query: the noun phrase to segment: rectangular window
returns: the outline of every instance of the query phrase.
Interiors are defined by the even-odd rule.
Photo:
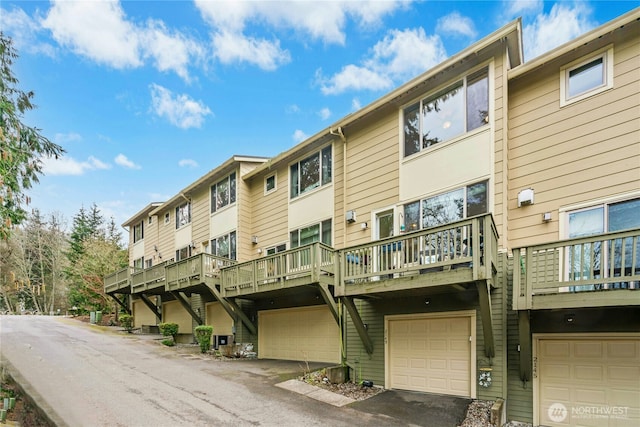
[[[613,87],[613,49],[610,47],[589,58],[575,61],[562,68],[560,72],[561,84],[561,105],[566,105],[583,99],[596,94]]]
[[[276,188],[276,176],[275,174],[269,176],[265,178],[265,194],[275,190]]]
[[[442,142],[446,141],[485,125],[489,123],[489,90],[488,67],[476,72],[450,86],[404,109],[403,116],[404,140],[404,157],[409,156]]]
[[[144,236],[144,223],[142,220],[141,222],[135,225],[134,224],[133,235],[133,239],[134,243],[143,240]]]
[[[580,280],[591,276],[595,278],[609,277],[613,271],[613,277],[633,274],[630,270],[633,265],[640,266],[640,242],[636,242],[635,249],[632,237],[603,241],[587,242],[570,246],[566,255],[566,262],[569,268],[569,280]],[[604,233],[640,228],[640,198],[618,202],[602,204],[583,209],[568,212],[568,222],[567,237],[574,238],[592,236]],[[575,291],[582,290],[593,290],[594,286],[589,285],[584,288],[580,286],[571,289]],[[623,286],[622,282],[609,286],[618,287]],[[633,260],[634,252],[637,259]]]
[[[266,255],[272,255],[277,253],[284,252],[286,249],[286,244],[281,244],[276,246],[268,248],[265,250]]]
[[[408,203],[404,205],[404,226],[406,232],[415,231],[419,229],[445,224],[473,216],[480,215],[488,213],[488,181],[481,182],[421,200]]]
[[[175,212],[176,224],[176,229],[188,224],[191,222],[191,206],[190,201],[175,208]]]
[[[150,226],[153,222],[153,216],[149,216],[148,219],[148,223]]]
[[[144,257],[140,257],[142,258],[135,259],[133,262],[133,267],[136,269],[144,269]]]
[[[237,251],[236,232],[234,231],[227,234],[218,237],[211,240],[211,251],[213,255],[230,259],[235,260],[237,259]]]
[[[150,259],[149,259],[145,261],[145,268],[151,268],[153,265],[153,261]]]
[[[290,166],[291,187],[291,199],[326,184],[332,182],[332,148],[329,146]]]
[[[224,207],[236,203],[236,173],[234,172],[225,178],[212,186],[211,187],[211,213],[213,213]]]
[[[165,225],[170,223],[170,213],[168,212],[166,213],[165,213],[164,217],[164,221]]]
[[[175,260],[178,261],[186,259],[190,257],[191,255],[191,247],[190,245],[177,250],[176,251],[176,255]]]
[[[332,220],[330,219],[317,224],[291,231],[290,233],[291,249],[320,241],[325,244],[331,246],[332,242]]]

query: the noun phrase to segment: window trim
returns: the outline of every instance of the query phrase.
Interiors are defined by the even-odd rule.
[[[462,76],[445,83],[424,94],[415,100],[407,103],[401,107],[399,112],[400,130],[400,145],[401,159],[406,160],[437,149],[461,138],[486,129],[491,125],[493,117],[493,71],[492,62],[487,62],[479,66],[470,69]],[[423,147],[423,118],[422,113],[424,100],[437,98],[448,93],[457,86],[461,86],[464,90],[462,97],[464,105],[464,111],[462,115],[463,124],[463,128],[462,132],[448,139],[437,142],[427,147]],[[484,124],[468,131],[468,114],[467,110],[468,102],[468,94],[469,80],[475,77],[486,69],[487,89],[487,100],[488,112]],[[419,140],[419,149],[411,154],[406,154],[405,134],[405,112],[413,107],[417,107]]]
[[[609,45],[589,55],[568,63],[560,68],[560,106],[563,107],[585,99],[613,88],[613,78],[614,58],[613,45]],[[580,67],[588,64],[601,58],[603,61],[603,83],[596,87],[594,87],[572,97],[569,96],[569,86],[570,72]]]
[[[636,191],[615,196],[597,199],[582,203],[559,208],[559,239],[569,239],[569,218],[571,213],[593,209],[600,207],[604,207],[604,222],[605,230],[608,230],[608,220],[607,216],[608,212],[608,206],[611,205],[625,202],[640,198],[640,191]],[[605,231],[606,234],[609,231]]]
[[[133,242],[134,244],[144,240],[144,219],[133,226]],[[136,230],[140,228],[140,237],[136,237]]]
[[[463,206],[463,218],[455,220],[453,222],[463,220],[472,217],[468,215],[468,192],[470,187],[484,183],[486,186],[486,198],[485,202],[487,208],[485,213],[476,215],[485,215],[492,212],[492,206],[491,183],[491,179],[486,178],[467,183],[461,186],[454,187],[447,190],[414,199],[401,204],[399,207],[404,223],[401,224],[401,232],[411,232],[426,229],[423,225],[424,220],[423,215],[423,206],[425,201],[431,199],[450,193],[457,191],[462,190],[464,203]],[[406,206],[418,202],[418,227],[415,229],[409,229],[406,222],[407,216],[405,211]]]
[[[334,155],[333,144],[330,143],[323,146],[319,149],[307,154],[295,161],[289,164],[288,169],[290,190],[289,191],[289,199],[291,201],[315,192],[324,187],[333,184],[333,171]],[[313,157],[315,155],[319,155],[319,166],[318,173],[319,185],[303,192],[300,192],[299,188],[300,176],[300,163]],[[329,149],[330,156],[329,157],[329,172],[328,177],[325,178],[323,172],[324,167],[323,162],[323,155],[325,150]],[[293,177],[292,169],[295,164],[298,178],[298,184],[294,185],[292,181]],[[297,191],[295,195],[293,191]]]
[[[181,228],[190,224],[192,219],[191,208],[191,202],[186,202],[184,203],[179,205],[175,208],[176,216],[175,214],[176,230],[177,230]],[[186,207],[188,212],[187,213],[187,219],[185,223],[179,225],[179,221],[180,217],[177,213],[184,207]]]
[[[238,235],[237,230],[232,230],[230,231],[211,238],[209,242],[211,255],[222,257],[222,255],[217,254],[217,247],[215,243],[219,239],[223,237],[227,237],[229,244],[229,255],[228,259],[237,260],[238,256]],[[233,236],[233,246],[232,243],[232,234]]]
[[[171,223],[171,221],[170,212],[166,212],[164,216],[164,224],[167,225]]]
[[[210,214],[214,214],[221,211],[226,209],[230,206],[233,206],[237,201],[237,193],[238,175],[235,170],[230,173],[210,186],[209,192],[210,202]],[[229,195],[229,201],[225,204],[217,208],[216,200],[218,185],[226,181],[228,187]],[[233,177],[233,189],[231,183],[231,177]]]
[[[319,238],[318,242],[332,247],[334,240],[334,232],[335,228],[333,222],[333,218],[326,218],[326,219],[303,225],[297,227],[289,230],[289,240],[288,244],[290,249],[295,249],[305,245],[300,245],[300,232],[302,229],[312,227],[317,225],[319,229]],[[326,243],[322,241],[323,234],[325,230],[323,230],[323,224],[327,223],[331,226],[330,234],[331,243]],[[293,232],[297,232],[298,235],[297,244],[295,247],[291,238]]]
[[[277,172],[275,172],[271,174],[266,176],[264,180],[264,194],[266,195],[275,192],[277,189]],[[269,189],[268,188],[268,180],[272,177],[274,181],[273,184],[273,188]]]

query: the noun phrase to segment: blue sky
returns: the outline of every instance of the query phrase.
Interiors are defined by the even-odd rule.
[[[79,209],[96,203],[104,216],[120,224],[151,202],[164,201],[235,154],[271,157],[286,150],[517,18],[522,17],[526,61],[637,7],[638,1],[365,1],[145,1],[3,1],[0,5],[0,29],[12,39],[20,57],[13,67],[23,90],[34,90],[37,109],[28,113],[23,121],[42,130],[43,134],[68,152],[58,161],[45,159],[45,174],[30,192],[33,206],[45,214],[61,213],[69,224]]]

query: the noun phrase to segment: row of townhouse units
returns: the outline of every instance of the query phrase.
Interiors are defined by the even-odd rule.
[[[134,315],[136,327],[174,321],[188,335],[198,323],[213,325],[216,343],[252,343],[259,358],[316,361],[349,366],[351,377],[389,388],[506,401],[507,418],[542,425],[638,425],[640,418],[640,100],[640,9],[636,9],[532,61],[523,62],[521,21],[516,20],[383,97],[272,159],[235,155],[164,203],[151,203],[124,224],[130,231],[130,267],[105,278],[105,291]]]

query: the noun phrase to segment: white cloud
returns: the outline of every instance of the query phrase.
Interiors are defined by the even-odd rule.
[[[351,105],[352,111],[357,111],[361,109],[362,107],[360,100],[357,98],[353,98],[352,101]]]
[[[76,133],[72,132],[70,133],[56,133],[53,138],[56,143],[59,144],[64,144],[74,142],[82,141],[82,136]]]
[[[318,113],[318,114],[322,120],[326,120],[330,118],[332,114],[330,109],[325,107],[326,108],[322,108]]]
[[[382,18],[407,5],[409,0],[383,1],[321,1],[317,2],[303,1],[222,1],[196,0],[195,2],[203,17],[213,28],[213,43],[215,56],[223,63],[244,62],[256,65],[265,70],[272,70],[290,61],[289,51],[280,48],[279,40],[258,39],[250,32],[262,30],[269,33],[280,31],[294,30],[300,40],[320,41],[329,44],[344,45],[346,38],[345,28],[349,18],[361,27],[369,27],[379,25]]]
[[[200,101],[196,101],[184,94],[180,95],[175,95],[169,90],[156,84],[151,84],[150,87],[152,101],[152,110],[157,116],[166,118],[172,124],[180,128],[185,129],[194,127],[197,128],[201,127],[206,116],[212,114],[211,110]]]
[[[447,56],[441,40],[438,35],[427,36],[422,28],[403,30],[390,30],[386,36],[371,49],[369,58],[365,59],[361,65],[350,64],[329,78],[325,78],[320,69],[316,74],[316,78],[319,83],[324,94],[339,94],[349,90],[385,90],[391,88],[395,82],[402,82],[416,76],[443,61]]]
[[[476,37],[477,33],[473,21],[468,17],[462,16],[459,12],[455,11],[437,20],[436,33],[443,33],[455,35],[459,35],[471,38]]]
[[[182,167],[187,167],[194,168],[198,167],[198,163],[194,160],[192,159],[181,159],[178,163],[179,166]]]
[[[544,5],[543,0],[503,0],[504,9],[506,14],[510,17],[514,17],[534,13],[539,13],[543,11]]]
[[[243,36],[239,34],[225,31],[218,33],[213,36],[213,42],[216,57],[224,64],[228,64],[236,62],[246,62],[255,65],[264,70],[270,71],[277,69],[281,65],[290,62],[291,58],[289,52],[281,49],[277,40],[271,41]]]
[[[292,136],[292,139],[297,143],[301,142],[307,139],[308,137],[308,135],[304,133],[304,132],[300,130],[296,130]]]
[[[181,34],[169,31],[161,21],[149,20],[142,26],[128,20],[119,2],[115,1],[73,1],[55,0],[47,15],[41,22],[42,26],[51,31],[53,38],[61,45],[67,47],[79,55],[84,56],[98,63],[119,69],[132,68],[143,66],[146,59],[150,59],[159,70],[175,72],[184,79],[188,80],[187,66],[195,59],[202,58],[204,50],[194,41]]]
[[[43,173],[46,175],[72,175],[76,176],[85,174],[85,172],[93,170],[103,170],[110,169],[111,166],[90,155],[86,161],[79,161],[71,157],[66,157],[52,158],[43,158]]]
[[[532,24],[526,25],[523,29],[523,43],[525,51],[525,60],[529,60],[565,43],[586,32],[597,26],[597,23],[591,21],[589,18],[592,12],[586,3],[576,2],[572,7],[557,3],[552,8],[549,14],[539,14]]]
[[[293,104],[286,107],[286,113],[291,114],[296,114],[300,112],[301,111],[299,106],[297,104]]]
[[[125,168],[130,169],[141,169],[141,166],[128,159],[124,154],[120,153],[115,157],[114,162],[119,165]]]
[[[42,29],[39,23],[20,8],[14,6],[11,10],[0,8],[0,16],[2,16],[2,31],[10,35],[13,41],[13,47],[20,52],[27,52],[35,54],[41,53],[51,57],[55,56],[55,48],[51,45],[38,40],[38,34]]]

